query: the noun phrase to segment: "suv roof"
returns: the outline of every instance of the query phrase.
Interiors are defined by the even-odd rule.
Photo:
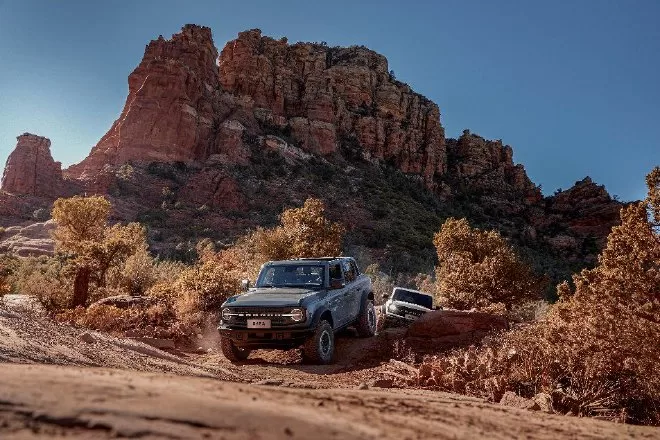
[[[401,287],[395,286],[393,289],[393,293],[398,290],[400,290],[412,292],[423,295],[429,296],[433,296],[433,294],[426,292],[421,291],[408,288]]]
[[[285,260],[269,261],[264,264],[276,265],[280,265],[294,263],[311,263],[309,264],[316,263],[321,264],[327,262],[335,261],[340,260],[345,260],[347,259],[352,260],[352,257],[320,257],[318,258],[301,258]]]

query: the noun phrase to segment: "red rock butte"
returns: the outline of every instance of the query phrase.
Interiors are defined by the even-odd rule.
[[[86,177],[109,164],[116,165],[132,160],[174,162],[203,161],[215,154],[224,155],[229,162],[247,164],[250,154],[242,139],[245,131],[258,135],[269,129],[287,130],[303,150],[325,156],[339,152],[342,144],[358,144],[368,159],[389,161],[406,173],[420,174],[431,187],[434,177],[446,173],[446,153],[438,106],[390,75],[385,57],[363,47],[331,48],[320,44],[306,43],[288,44],[285,39],[277,40],[262,36],[258,29],[240,33],[237,39],[226,44],[218,59],[209,28],[187,25],[169,40],[160,37],[147,45],[143,59],[129,77],[129,93],[121,114],[85,160],[65,171],[71,177]]]
[[[61,163],[54,161],[50,151],[51,142],[47,138],[28,133],[25,133],[17,137],[17,144],[13,152],[9,156],[4,171],[0,188],[8,193],[22,194],[35,196],[56,197],[60,195],[63,189]]]

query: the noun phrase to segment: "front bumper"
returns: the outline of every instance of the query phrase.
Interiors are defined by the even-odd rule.
[[[226,327],[221,325],[218,329],[221,337],[231,339],[235,346],[253,349],[265,348],[289,349],[298,347],[303,344],[306,338],[313,333],[314,329],[306,329],[275,328],[266,330],[244,329],[237,329]]]
[[[403,322],[407,322],[409,323],[414,321],[418,319],[419,317],[420,316],[416,316],[413,318],[407,318],[404,316],[396,314],[390,312],[386,312],[385,315],[385,319],[388,320],[398,320]]]

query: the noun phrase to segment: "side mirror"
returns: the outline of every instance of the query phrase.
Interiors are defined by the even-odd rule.
[[[330,283],[331,290],[332,289],[339,289],[344,287],[344,285],[343,280],[339,279],[332,279]]]
[[[250,280],[248,279],[243,279],[241,282],[241,288],[243,292],[245,292],[249,290],[250,286]]]
[[[383,299],[385,300],[389,299],[390,295],[389,293],[384,293],[382,296]]]

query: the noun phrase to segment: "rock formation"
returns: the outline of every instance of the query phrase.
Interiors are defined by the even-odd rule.
[[[237,39],[226,44],[219,59],[221,85],[227,90],[239,96],[247,96],[254,101],[255,116],[263,125],[290,132],[304,150],[322,155],[328,155],[354,145],[363,150],[365,157],[383,160],[394,165],[403,172],[422,175],[427,185],[432,186],[434,177],[446,171],[446,157],[444,145],[444,131],[440,123],[440,113],[437,105],[393,78],[389,71],[386,58],[364,47],[331,48],[322,44],[300,43],[289,45],[285,39],[277,40],[262,36],[260,30],[256,29],[240,33]]]
[[[374,250],[375,257],[401,264],[402,271],[432,265],[432,235],[447,215],[467,216],[473,223],[496,229],[524,246],[540,250],[542,262],[549,257],[576,263],[593,261],[611,227],[618,223],[619,203],[611,199],[605,190],[587,179],[566,191],[544,200],[539,189],[528,177],[522,165],[514,164],[512,148],[498,140],[493,142],[466,131],[459,139],[445,139],[438,106],[393,77],[385,57],[362,46],[343,48],[314,43],[292,43],[263,36],[259,30],[243,31],[218,54],[209,28],[189,24],[166,41],[162,36],[147,45],[141,62],[128,78],[129,92],[121,115],[84,160],[64,171],[51,158],[48,139],[26,134],[18,137],[18,145],[7,161],[0,194],[0,225],[39,220],[36,212],[49,212],[53,198],[75,194],[107,194],[113,201],[113,219],[148,223],[159,250],[191,248],[201,236],[228,243],[248,228],[274,224],[283,208],[301,204],[310,195],[327,200],[330,214],[350,227],[358,243]]]
[[[47,138],[27,133],[17,136],[17,146],[9,156],[4,171],[1,184],[1,189],[9,193],[42,197],[57,197],[63,190],[63,182],[61,164],[54,161],[50,151],[51,142]]]
[[[546,229],[558,229],[565,230],[566,234],[560,235],[551,240],[551,244],[555,247],[560,248],[568,246],[572,236],[581,239],[587,238],[598,241],[596,249],[604,245],[605,239],[610,232],[612,227],[619,223],[619,213],[623,204],[613,199],[602,185],[596,185],[589,176],[576,182],[574,186],[567,190],[559,192],[547,199],[547,214],[540,222],[540,226]]]
[[[451,180],[458,181],[465,185],[470,189],[491,194],[512,195],[522,196],[528,204],[539,202],[542,198],[541,190],[528,178],[523,165],[513,163],[513,149],[507,145],[503,145],[501,140],[493,141],[487,140],[466,130],[458,140],[447,139],[447,150],[449,166],[448,175]]]
[[[186,24],[180,32],[167,41],[161,36],[147,45],[142,61],[129,77],[129,93],[120,116],[83,162],[68,169],[67,173],[75,177],[88,177],[107,165],[116,165],[131,161],[153,161],[166,162],[203,160],[214,153],[216,136],[222,141],[230,142],[241,130],[240,124],[229,124],[219,127],[219,120],[227,111],[219,95],[219,85],[216,61],[217,51],[213,43],[210,28]]]
[[[24,227],[20,226],[14,226],[6,228],[0,235],[0,253],[9,253],[19,256],[28,256],[51,255],[54,253],[54,242],[51,235],[56,226],[54,220],[48,220],[50,221],[35,223]]]

